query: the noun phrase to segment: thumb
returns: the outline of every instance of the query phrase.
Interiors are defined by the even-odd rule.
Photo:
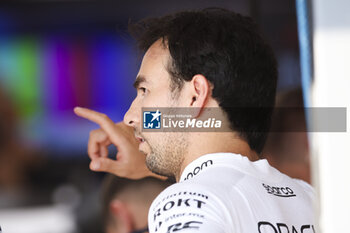
[[[116,160],[113,160],[109,158],[104,157],[100,157],[91,161],[90,165],[90,169],[94,171],[105,172],[112,173],[114,174],[116,170],[118,170],[119,165]]]

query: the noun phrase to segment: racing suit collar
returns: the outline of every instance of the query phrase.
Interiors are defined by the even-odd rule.
[[[180,177],[179,182],[183,182],[187,180],[191,179],[209,170],[213,167],[232,167],[237,170],[244,172],[244,173],[249,170],[251,174],[255,173],[259,176],[265,173],[267,177],[268,174],[275,173],[276,177],[276,181],[282,179],[278,171],[269,165],[266,159],[261,159],[254,162],[251,162],[247,157],[240,154],[230,153],[224,152],[218,153],[212,153],[203,155],[196,159],[186,166]]]

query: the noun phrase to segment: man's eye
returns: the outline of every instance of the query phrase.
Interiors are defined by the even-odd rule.
[[[143,93],[147,92],[146,91],[146,88],[140,87],[139,90]]]

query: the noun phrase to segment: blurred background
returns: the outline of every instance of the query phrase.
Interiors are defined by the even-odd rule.
[[[254,18],[274,50],[279,64],[278,92],[283,93],[300,88],[299,51],[295,1],[265,0],[240,0],[192,1],[182,0],[170,1],[153,0],[143,1],[131,0],[125,1],[89,0],[29,0],[25,1],[4,0],[0,2],[0,225],[4,232],[37,232],[71,232],[98,233],[102,231],[100,216],[100,187],[104,174],[91,172],[88,168],[89,161],[86,150],[89,131],[98,127],[73,115],[74,106],[82,106],[106,113],[115,121],[120,121],[136,93],[132,86],[142,55],[137,50],[133,40],[127,33],[128,21],[136,21],[145,17],[158,16],[182,10],[197,9],[216,6],[232,10]],[[302,92],[296,92],[299,99]]]

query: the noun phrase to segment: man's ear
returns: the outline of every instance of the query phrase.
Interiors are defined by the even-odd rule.
[[[126,204],[120,201],[115,199],[110,204],[110,213],[114,219],[115,219],[118,226],[116,227],[119,229],[124,229],[120,231],[122,232],[131,232],[133,229],[133,221],[132,216]]]
[[[194,76],[193,77],[191,81],[192,93],[192,99],[191,106],[200,108],[204,107],[207,100],[211,92],[210,85],[207,79],[203,75],[199,74],[198,74]]]
[[[191,89],[191,97],[192,97],[190,106],[195,108],[194,112],[192,113],[193,117],[197,117],[201,114],[200,113],[205,106],[208,99],[211,94],[211,88],[210,84],[206,78],[206,77],[200,74],[194,75],[190,83]]]

